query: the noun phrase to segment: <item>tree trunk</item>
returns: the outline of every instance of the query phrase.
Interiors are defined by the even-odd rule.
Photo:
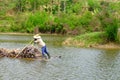
[[[66,13],[66,1],[64,1],[64,13]]]

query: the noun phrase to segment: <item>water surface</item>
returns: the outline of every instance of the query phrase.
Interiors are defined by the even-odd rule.
[[[118,50],[108,50],[89,48],[84,48],[66,47],[60,44],[66,37],[62,36],[52,36],[48,35],[50,36],[42,36],[43,39],[46,43],[49,51],[52,57],[48,62],[46,62],[38,60],[30,60],[14,59],[3,57],[5,58],[0,58],[0,80],[120,80],[120,76],[119,78],[120,72],[120,51]],[[21,48],[21,49],[26,45],[32,40],[32,35],[18,35],[0,35],[0,48],[5,48],[12,49]],[[61,59],[55,56],[62,56]]]

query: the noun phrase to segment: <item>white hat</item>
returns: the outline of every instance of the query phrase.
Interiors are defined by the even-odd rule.
[[[38,39],[42,37],[38,35],[40,34],[37,34],[32,37],[36,39]]]

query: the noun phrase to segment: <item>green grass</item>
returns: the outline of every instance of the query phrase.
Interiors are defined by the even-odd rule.
[[[106,39],[105,33],[103,32],[91,32],[93,33],[88,33],[74,37],[72,40],[75,41],[77,41],[77,43],[82,42],[84,43],[84,47],[85,45],[86,47],[92,45],[101,44],[105,43]],[[75,43],[75,45],[76,45],[76,44]]]

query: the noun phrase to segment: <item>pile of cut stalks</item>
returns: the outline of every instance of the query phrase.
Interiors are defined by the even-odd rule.
[[[0,57],[5,57],[18,58],[36,58],[40,57],[41,58],[42,57],[41,53],[36,47],[32,46],[28,46],[22,49],[11,49],[13,50],[10,49],[0,48]]]

